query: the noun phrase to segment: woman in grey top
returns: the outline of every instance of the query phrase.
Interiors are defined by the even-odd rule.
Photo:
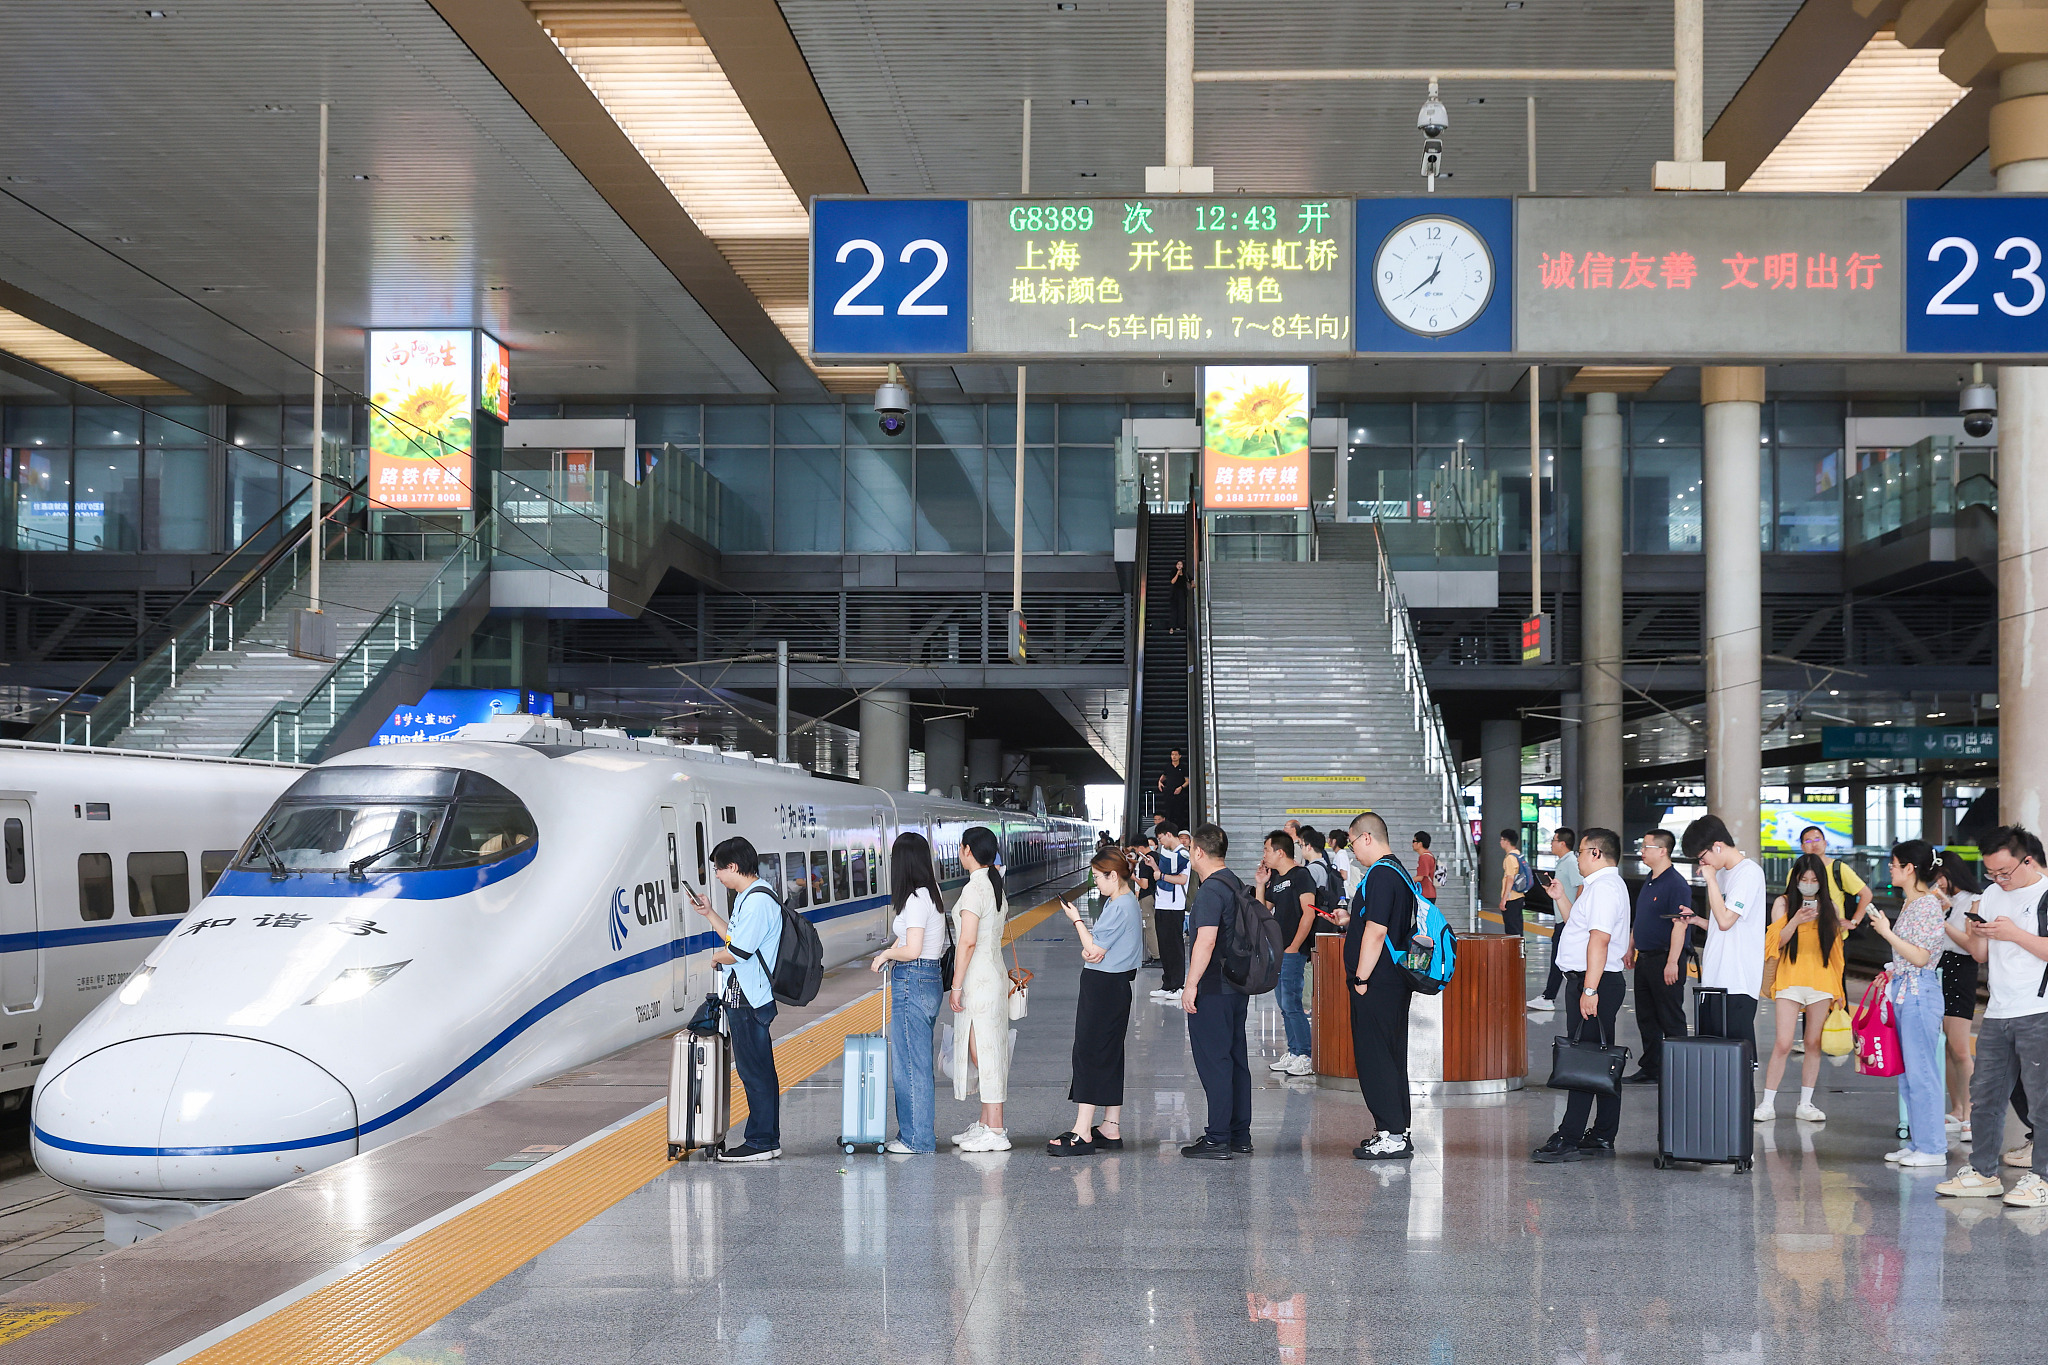
[[[1047,1151],[1056,1156],[1085,1155],[1100,1149],[1118,1150],[1124,1147],[1120,1127],[1126,1040],[1131,1003],[1131,986],[1142,959],[1141,909],[1133,887],[1134,871],[1124,850],[1113,847],[1101,851],[1091,863],[1096,888],[1105,906],[1091,928],[1074,905],[1063,903],[1062,908],[1075,927],[1082,945],[1083,962],[1072,1053],[1073,1079],[1068,1097],[1078,1106],[1074,1128],[1049,1142]],[[1106,1110],[1101,1126],[1093,1124],[1097,1107]]]

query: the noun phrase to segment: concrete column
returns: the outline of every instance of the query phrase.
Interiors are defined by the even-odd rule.
[[[1562,695],[1560,709],[1560,791],[1561,795],[1560,822],[1575,829],[1583,828],[1581,740],[1582,697],[1579,692],[1567,692]]]
[[[1497,905],[1503,859],[1498,839],[1501,830],[1520,827],[1522,744],[1522,725],[1518,719],[1482,721],[1481,736],[1481,881],[1478,898],[1483,908]]]
[[[1620,680],[1623,652],[1622,560],[1624,475],[1621,419],[1615,394],[1589,394],[1582,426],[1581,469],[1581,555],[1582,651],[1579,821],[1573,827],[1600,826],[1624,833],[1622,799],[1624,693]]]
[[[965,793],[964,781],[966,753],[965,717],[929,720],[924,723],[927,791],[937,795],[950,796],[957,790]]]
[[[2000,821],[2039,829],[2048,818],[2048,670],[2048,523],[2048,368],[2006,366],[1998,368],[1998,612],[2003,624],[1999,632]],[[2006,68],[1999,76],[2000,102],[1992,109],[1990,159],[2000,192],[2048,192],[2048,61],[2033,60]]]
[[[969,787],[963,794],[972,799],[972,787],[1001,782],[1003,778],[1001,739],[996,738],[974,738],[968,741],[968,773]]]
[[[908,692],[898,689],[877,689],[864,695],[859,702],[860,774],[862,783],[894,792],[906,791],[909,777],[909,733],[910,701]]]
[[[1707,725],[1706,796],[1709,809],[1723,819],[1741,849],[1755,852],[1760,832],[1762,649],[1760,536],[1757,513],[1760,497],[1760,420],[1764,376],[1760,367],[1704,367],[1701,373],[1704,432],[1705,661]]]

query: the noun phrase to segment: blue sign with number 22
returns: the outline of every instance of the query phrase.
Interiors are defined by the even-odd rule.
[[[969,342],[969,217],[965,200],[820,200],[814,203],[812,246],[812,350],[817,355],[867,355],[879,358],[966,353]]]

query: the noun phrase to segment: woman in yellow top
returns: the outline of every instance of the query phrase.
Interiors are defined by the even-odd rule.
[[[1801,1098],[1794,1115],[1803,1121],[1822,1122],[1827,1116],[1812,1102],[1822,1057],[1821,1044],[1825,1020],[1837,1001],[1845,1001],[1843,941],[1849,932],[1835,903],[1825,861],[1811,852],[1795,860],[1790,878],[1791,894],[1777,898],[1766,938],[1766,955],[1777,962],[1772,994],[1776,1004],[1775,1037],[1762,1097],[1753,1117],[1760,1123],[1775,1119],[1775,1100],[1802,1012],[1805,1017],[1806,1050],[1802,1059]]]

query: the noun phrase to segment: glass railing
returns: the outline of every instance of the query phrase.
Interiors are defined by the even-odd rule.
[[[590,471],[504,471],[495,475],[493,491],[498,523],[497,553],[508,568],[593,569],[617,568],[630,574],[656,557],[663,537],[680,531],[714,550],[717,546],[723,486],[688,454],[671,446],[642,480],[635,484],[613,474]]]
[[[1374,471],[1374,486],[1368,490],[1353,486],[1349,505],[1353,518],[1374,520],[1389,553],[1398,557],[1491,558],[1501,553],[1504,509],[1498,473],[1456,462],[1429,472],[1425,480],[1408,471]]]
[[[1996,513],[1995,450],[1986,447],[1967,446],[1953,437],[1933,436],[1906,447],[1875,451],[1876,458],[1846,479],[1843,492],[1844,549],[1875,542],[1902,530],[1954,525],[1955,514],[1973,506]]]
[[[243,640],[270,611],[299,589],[309,569],[312,543],[308,501],[300,500],[274,514],[211,572],[170,614],[187,617],[160,645],[120,678],[114,664],[107,664],[29,732],[27,739],[61,744],[112,747],[209,651],[228,649]],[[352,490],[328,509],[323,535],[326,562],[367,557],[374,548],[360,526],[365,508],[360,491]],[[290,527],[295,513],[298,523],[279,537],[279,525]]]
[[[445,619],[451,616],[492,562],[492,521],[485,517],[474,534],[466,536],[430,582],[412,597],[392,602],[301,702],[277,703],[236,751],[236,756],[294,762],[318,761],[330,737],[395,662],[409,662]]]

